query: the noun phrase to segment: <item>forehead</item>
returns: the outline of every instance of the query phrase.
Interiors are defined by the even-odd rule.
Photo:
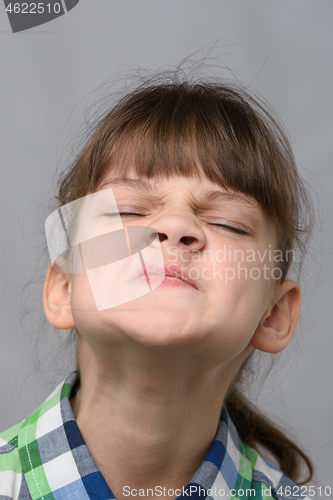
[[[189,177],[173,175],[168,177],[155,177],[151,178],[145,177],[138,177],[135,173],[127,176],[111,175],[107,176],[100,184],[98,189],[118,188],[135,192],[140,192],[146,196],[149,195],[153,198],[160,196],[165,192],[171,191],[175,196],[179,191],[183,189],[188,192],[195,201],[204,205],[236,204],[262,215],[263,212],[258,202],[252,197],[241,192],[220,186],[203,176],[195,176]]]

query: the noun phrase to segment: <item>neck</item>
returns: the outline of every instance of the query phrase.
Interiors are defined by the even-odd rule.
[[[159,486],[174,489],[185,487],[202,462],[210,447],[216,432],[224,396],[237,370],[231,375],[230,367],[214,366],[194,358],[187,359],[186,353],[176,349],[159,350],[136,347],[136,351],[115,349],[112,353],[103,352],[99,356],[93,355],[89,346],[80,338],[80,365],[85,367],[81,372],[81,385],[75,398],[71,401],[75,418],[91,454],[117,499],[127,498],[123,494],[123,487],[127,486],[131,489],[145,489]]]

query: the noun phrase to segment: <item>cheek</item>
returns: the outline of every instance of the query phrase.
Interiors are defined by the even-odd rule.
[[[103,315],[97,309],[92,290],[86,273],[74,275],[72,287],[71,302],[72,314],[75,325],[80,334],[90,347],[99,342],[101,337],[103,337],[103,330],[104,326],[103,321]]]
[[[278,265],[272,259],[272,254],[271,245],[267,244],[262,244],[257,247],[240,248],[234,245],[230,244],[224,246],[222,250],[215,247],[214,258],[206,271],[208,279],[211,279],[214,283],[212,288],[218,291],[220,289],[223,294],[226,293],[226,300],[229,296],[229,301],[234,300],[237,302],[238,295],[248,295],[246,302],[250,303],[254,300],[258,300],[263,294],[267,294],[274,288],[274,284],[280,276]]]
[[[215,307],[215,312],[210,309],[210,317],[216,314],[216,323],[219,328],[217,339],[221,343],[228,346],[237,353],[242,351],[250,341],[256,329],[259,324],[271,297],[272,289],[272,283],[270,279],[265,279],[263,275],[259,273],[255,263],[240,263],[228,262],[220,265],[221,273],[222,278],[214,280],[210,293],[210,301]]]
[[[89,282],[88,278],[86,273],[75,274],[72,282],[71,303],[72,310],[74,321],[77,315],[83,312],[93,312],[97,311],[96,305],[92,291]]]

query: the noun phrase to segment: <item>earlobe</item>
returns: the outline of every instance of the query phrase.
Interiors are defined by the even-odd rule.
[[[68,281],[66,274],[55,271],[51,264],[50,265],[47,272],[43,289],[43,295],[44,311],[47,319],[52,326],[58,329],[69,329],[75,327],[71,309],[71,285]]]
[[[270,306],[265,312],[249,344],[262,352],[276,353],[280,352],[287,346],[291,339],[297,322],[300,304],[300,289],[298,284],[292,280],[285,280],[279,287],[275,296],[274,302]]]

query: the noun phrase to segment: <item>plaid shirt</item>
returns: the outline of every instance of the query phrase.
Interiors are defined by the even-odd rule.
[[[0,500],[108,500],[115,497],[95,463],[84,441],[73,415],[69,401],[72,389],[78,378],[78,373],[74,372],[52,393],[44,403],[25,420],[6,431],[0,433]],[[242,500],[253,499],[304,499],[295,483],[280,471],[262,459],[256,451],[241,442],[225,408],[223,408],[216,436],[206,457],[188,485],[180,492],[176,492],[179,499],[212,500],[233,498]],[[137,496],[143,496],[141,491],[137,490]],[[136,494],[127,492],[130,498]],[[144,495],[152,497],[151,492]]]

